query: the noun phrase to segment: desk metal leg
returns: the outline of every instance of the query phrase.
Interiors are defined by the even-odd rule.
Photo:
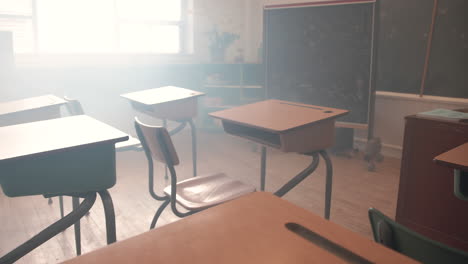
[[[64,216],[64,211],[63,200],[63,196],[59,196],[59,201],[60,215],[62,219]],[[52,198],[48,198],[48,203],[49,205],[53,203],[53,202]]]
[[[116,233],[115,214],[112,199],[108,191],[109,190],[102,190],[98,192],[102,200],[105,214],[106,227],[107,239],[107,243],[108,245],[112,243],[116,242]]]
[[[59,201],[60,213],[62,219],[64,216],[64,207],[63,200],[63,196],[59,196]]]
[[[94,203],[96,199],[96,193],[92,192],[86,194],[84,201],[74,210],[45,229],[24,243],[2,257],[0,259],[0,263],[5,264],[13,263],[45,242],[72,225],[86,214],[90,210]]]
[[[75,242],[76,252],[77,256],[81,255],[81,235],[80,220],[79,220],[75,222],[74,226]],[[79,206],[79,197],[72,197],[72,204],[73,210],[76,210]]]
[[[322,151],[318,151],[324,160],[326,165],[326,175],[325,196],[325,210],[324,214],[326,219],[328,220],[330,216],[331,199],[332,189],[332,185],[333,169],[331,160],[325,150],[320,150]]]
[[[276,195],[280,197],[282,197],[306,178],[318,167],[319,162],[319,158],[318,153],[313,153],[309,155],[311,155],[312,156],[312,160],[308,167],[307,167],[302,171],[294,177],[291,179],[284,185],[274,193]]]
[[[260,190],[263,191],[265,190],[266,174],[266,147],[262,145],[261,150],[261,163],[260,186]]]
[[[166,164],[165,166],[165,170],[164,179],[167,180],[168,178],[168,169]],[[163,127],[167,128],[167,120],[165,119],[163,119]]]
[[[191,128],[192,144],[192,153],[193,171],[193,176],[195,177],[197,174],[197,144],[196,129],[195,125],[192,119],[191,118],[188,122]]]
[[[282,197],[306,178],[315,171],[318,166],[319,162],[319,154],[324,159],[326,166],[326,175],[325,194],[324,218],[328,220],[330,217],[331,197],[332,191],[332,182],[333,170],[331,160],[325,150],[322,150],[314,153],[306,154],[312,156],[312,162],[306,168],[280,188],[274,194],[280,197]]]

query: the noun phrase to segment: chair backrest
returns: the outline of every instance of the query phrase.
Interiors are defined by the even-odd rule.
[[[142,123],[138,118],[135,118],[135,128],[139,139],[146,153],[150,155],[154,159],[164,163],[169,166],[174,166],[179,164],[179,159],[174,146],[171,139],[170,135],[165,127],[157,126],[153,126]]]
[[[69,98],[66,95],[63,99],[67,101],[66,107],[68,111],[71,115],[83,115],[84,113],[84,111],[81,104],[78,100]]]
[[[453,264],[460,263],[468,263],[468,253],[448,246],[428,238],[409,229],[386,216],[376,209],[370,208],[368,213],[375,241],[384,245],[402,254],[424,263],[449,263]]]

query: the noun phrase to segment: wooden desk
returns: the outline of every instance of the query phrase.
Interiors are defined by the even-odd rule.
[[[42,120],[57,118],[61,116],[60,111],[60,107],[68,102],[54,95],[45,95],[43,96],[33,97],[24,99],[0,103],[0,127],[5,126]]]
[[[293,222],[301,225],[337,244],[374,263],[419,263],[338,225],[328,221],[271,194],[262,192],[256,192],[196,214],[159,228],[155,229],[65,262],[69,264],[118,263],[192,263],[197,264],[230,263],[349,263],[286,228],[284,224]]]
[[[164,126],[167,126],[167,120],[175,121],[181,124],[169,133],[173,135],[182,130],[186,126],[187,122],[191,126],[192,143],[193,176],[196,176],[197,172],[196,131],[192,118],[194,118],[197,114],[198,97],[203,96],[204,93],[178,87],[170,86],[163,87],[123,94],[121,96],[129,100],[133,108],[137,111],[163,120]]]
[[[92,206],[96,198],[96,193],[99,193],[103,201],[106,218],[108,244],[116,241],[115,222],[112,201],[107,189],[111,188],[116,182],[115,151],[115,143],[127,140],[128,136],[124,133],[112,127],[87,116],[81,115],[34,122],[4,127],[0,127],[0,143],[2,147],[0,153],[0,184],[5,194],[10,197],[33,195],[43,195],[47,197],[62,195],[72,196],[76,202],[72,212],[0,259],[0,263],[8,263],[13,262],[79,220]],[[86,200],[78,206],[78,197],[82,197]]]
[[[468,171],[468,142],[450,150],[439,155],[434,158],[434,161],[442,165],[450,167],[456,169],[461,170]]]
[[[280,149],[285,152],[296,152],[314,157],[311,164],[277,191],[275,195],[282,196],[288,192],[314,171],[318,165],[318,154],[322,156],[327,166],[327,175],[325,199],[325,218],[329,220],[332,182],[332,164],[325,150],[333,145],[335,119],[350,112],[346,110],[275,100],[267,100],[260,102],[254,103],[212,113],[209,115],[215,118],[221,119],[224,129],[227,133],[245,138],[261,144]],[[262,145],[261,170],[261,190],[265,189],[266,148]]]
[[[434,160],[435,162],[440,164],[454,169],[454,192],[457,197],[463,200],[468,200],[468,142],[441,154],[435,157]]]

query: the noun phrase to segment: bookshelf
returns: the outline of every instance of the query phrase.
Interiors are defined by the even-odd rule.
[[[203,77],[201,91],[207,94],[202,101],[200,114],[201,120],[200,127],[208,129],[221,129],[220,125],[215,123],[213,119],[208,117],[208,113],[237,106],[260,101],[265,98],[265,91],[263,83],[264,76],[262,64],[256,63],[212,63],[203,65]]]

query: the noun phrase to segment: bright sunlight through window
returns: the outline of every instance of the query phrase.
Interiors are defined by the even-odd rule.
[[[15,53],[128,53],[181,53],[185,20],[183,9],[183,0],[0,0],[0,31],[13,31]]]

